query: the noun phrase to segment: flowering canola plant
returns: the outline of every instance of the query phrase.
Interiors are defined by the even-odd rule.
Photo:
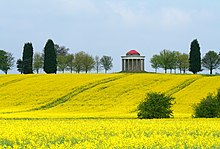
[[[137,105],[143,100],[148,92],[163,92],[174,97],[175,97],[175,103],[173,107],[174,117],[190,117],[193,113],[193,105],[199,102],[211,92],[212,93],[216,92],[216,89],[220,87],[220,76],[185,75],[163,74],[125,74],[65,74],[49,75],[43,74],[39,75],[35,74],[29,75],[0,75],[0,117],[6,118],[9,117],[13,118],[16,117],[37,117],[53,118],[92,117],[113,118],[117,117],[128,118],[135,118]]]
[[[44,74],[38,75],[33,74],[31,75],[0,75],[0,148],[8,149],[33,148],[41,149],[49,148],[53,149],[80,148],[86,149],[91,148],[97,149],[102,148],[114,149],[123,148],[188,148],[220,148],[220,119],[194,119],[190,118],[193,113],[193,104],[199,103],[201,99],[207,96],[210,92],[215,93],[216,89],[220,87],[220,76],[184,75],[158,74],[68,74],[48,75]],[[175,103],[173,107],[174,118],[170,119],[148,120],[137,120],[136,106],[144,99],[147,93],[152,91],[164,93],[175,97]]]
[[[43,149],[48,148],[55,149],[57,148],[61,149],[72,148],[92,148],[96,149],[101,148],[141,148],[194,148],[220,148],[220,120],[216,119],[171,119],[149,120],[127,119],[28,119],[20,119],[12,120],[14,119],[2,120],[0,122],[0,148],[41,148]]]

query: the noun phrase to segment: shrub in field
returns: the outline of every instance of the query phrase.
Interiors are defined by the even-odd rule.
[[[144,101],[139,104],[137,110],[138,108],[138,118],[143,119],[163,118],[169,118],[171,117],[173,112],[172,113],[171,106],[172,108],[174,98],[170,96],[165,95],[164,93],[160,93],[152,92],[153,93],[148,93]]]
[[[199,118],[213,118],[220,117],[220,89],[218,89],[218,92],[216,96],[215,96],[211,94],[210,94],[194,107],[194,113],[195,111],[194,117]]]

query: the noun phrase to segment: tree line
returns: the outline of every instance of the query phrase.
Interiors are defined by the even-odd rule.
[[[101,58],[98,56],[92,57],[94,56],[90,55],[83,51],[74,54],[70,53],[69,54],[69,49],[64,46],[59,46],[58,44],[54,44],[54,42],[50,39],[49,39],[46,44],[42,53],[39,52],[33,53],[33,48],[32,43],[25,43],[23,51],[23,55],[22,58],[17,60],[17,70],[22,74],[30,74],[34,72],[39,73],[39,69],[43,69],[45,73],[57,73],[57,71],[63,72],[64,73],[66,71],[70,71],[70,73],[76,72],[77,73],[83,72],[88,73],[89,71],[96,70],[97,74],[98,73],[103,69],[105,70],[105,73],[113,67],[113,63],[112,65],[113,59],[109,56],[102,56]]]
[[[47,73],[57,73],[57,71],[63,72],[67,71],[79,73],[82,72],[88,73],[90,71],[95,70],[98,74],[103,68],[106,74],[113,66],[113,59],[109,56],[101,56],[103,57],[96,56],[94,57],[83,51],[78,52],[74,54],[69,53],[69,49],[64,46],[60,46],[49,39],[46,43],[44,48],[43,53],[38,52],[34,53],[32,43],[25,43],[24,45],[22,58],[17,60],[17,70],[22,74],[30,74],[34,72],[39,73],[39,70],[43,69]],[[155,73],[160,68],[164,69],[165,74],[170,69],[170,73],[175,72],[179,69],[179,73],[184,73],[188,70],[195,74],[203,70],[202,67],[208,69],[210,72],[210,74],[213,74],[213,70],[220,67],[220,54],[212,50],[208,51],[202,59],[201,57],[200,46],[197,39],[196,39],[191,42],[190,46],[190,50],[189,54],[178,52],[180,51],[171,51],[166,49],[155,55],[150,59],[151,67],[155,69]],[[5,74],[14,66],[15,60],[11,53],[7,52],[3,50],[0,50],[0,68]]]
[[[178,69],[180,73],[186,73],[187,70],[191,71],[194,75],[195,74],[203,70],[202,67],[208,69],[210,72],[210,74],[213,74],[213,70],[219,68],[220,68],[220,52],[219,54],[216,52],[212,50],[208,51],[202,59],[201,57],[200,46],[197,39],[196,39],[191,42],[189,54],[183,53],[181,53],[177,51],[164,50],[162,51],[158,54],[152,55],[154,56],[150,59],[151,67],[155,69],[155,73],[160,68],[164,69],[165,74],[169,69],[171,74],[173,69],[176,73],[177,68]]]

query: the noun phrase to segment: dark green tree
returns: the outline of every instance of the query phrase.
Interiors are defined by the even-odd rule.
[[[24,47],[22,60],[23,62],[23,73],[25,74],[29,74],[33,73],[33,67],[32,69],[33,63],[33,48],[32,43],[25,43]]]
[[[57,71],[57,57],[54,45],[54,42],[50,39],[49,39],[46,44],[44,48],[44,64],[43,68],[46,73],[56,73]]]
[[[203,67],[204,67],[210,70],[210,74],[212,74],[214,69],[217,69],[220,65],[220,56],[214,51],[210,51],[206,53],[202,60],[202,63]]]
[[[3,50],[0,50],[0,70],[2,70],[6,75],[8,73],[8,69],[9,70],[13,67],[14,63],[14,58],[11,53],[7,52]]]
[[[18,59],[16,63],[17,65],[17,71],[19,71],[22,75],[23,73],[23,61],[20,59]]]
[[[33,65],[33,69],[37,72],[38,75],[39,71],[39,70],[43,68],[43,54],[36,52],[34,55]]]
[[[57,56],[59,55],[63,55],[66,56],[68,54],[69,48],[67,48],[64,46],[60,46],[57,44],[54,45]]]
[[[103,68],[104,68],[105,72],[106,74],[109,69],[110,71],[113,66],[113,58],[112,60],[111,56],[104,56],[100,59],[100,63]]]
[[[196,38],[195,41],[194,39],[191,43],[189,57],[189,71],[193,72],[193,74],[195,74],[200,71],[202,71],[201,66],[201,58],[200,47],[198,42]]]
[[[199,118],[217,118],[215,117],[219,118],[220,116],[220,91],[218,88],[218,91],[217,95],[210,94],[205,98],[203,98],[201,102],[196,105],[195,104],[194,111],[194,117]]]
[[[138,108],[138,118],[143,119],[164,118],[169,118],[172,116],[172,112],[171,107],[172,107],[174,98],[170,96],[168,96],[163,93],[151,92],[153,93],[148,93],[144,101],[139,104],[137,110]]]

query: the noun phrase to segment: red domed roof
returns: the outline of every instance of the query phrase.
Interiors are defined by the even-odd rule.
[[[128,51],[126,55],[140,55],[140,53],[135,50],[130,50],[129,53]]]

